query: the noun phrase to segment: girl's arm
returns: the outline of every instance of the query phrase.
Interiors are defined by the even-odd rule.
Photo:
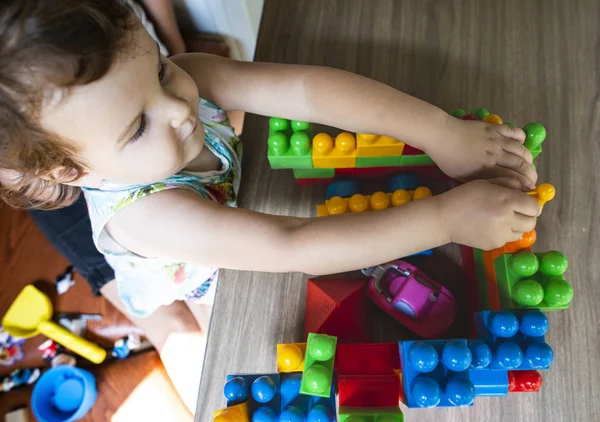
[[[537,179],[537,174],[531,165],[532,155],[523,145],[526,136],[521,129],[508,126],[458,120],[436,107],[379,82],[347,72],[327,67],[238,62],[204,54],[190,54],[176,58],[175,62],[191,75],[198,85],[199,93],[225,109],[246,111],[258,114],[307,121],[337,127],[356,132],[386,135],[403,141],[428,153],[447,174],[461,180],[507,176],[517,178],[524,188],[533,188]]]
[[[313,274],[337,273],[375,265],[417,252],[439,246],[452,241],[486,249],[490,249],[520,238],[522,234],[535,226],[535,216],[541,211],[536,201],[530,195],[478,180],[438,196],[421,199],[396,208],[379,211],[309,219],[268,215],[251,211],[223,206],[202,198],[195,193],[179,189],[163,191],[143,198],[116,214],[108,224],[109,233],[124,247],[142,256],[168,256],[185,262],[231,269],[277,272],[298,271]]]

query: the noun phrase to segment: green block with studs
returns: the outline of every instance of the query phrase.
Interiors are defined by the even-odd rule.
[[[309,333],[307,340],[305,359],[300,390],[300,393],[307,395],[330,398],[331,393],[331,389],[336,348],[337,338],[335,337],[322,334]]]
[[[356,167],[359,168],[382,167],[397,167],[401,166],[402,156],[389,156],[387,157],[357,157],[357,163]]]
[[[401,166],[407,166],[428,165],[435,165],[434,161],[426,154],[422,154],[420,155],[405,155],[401,156]]]
[[[312,168],[308,169],[293,169],[294,178],[299,179],[324,178],[331,178],[335,177],[335,169],[331,168],[332,169],[322,168]]]

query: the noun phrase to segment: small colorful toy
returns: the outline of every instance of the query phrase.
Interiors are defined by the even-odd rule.
[[[331,394],[331,390],[335,352],[337,340],[335,337],[321,334],[310,333],[308,336],[300,392],[304,394],[329,398]]]
[[[366,270],[365,274],[369,276],[367,294],[379,307],[413,332],[425,338],[438,338],[444,334],[453,323],[456,315],[456,303],[453,294],[446,288],[426,275],[413,265],[402,260],[397,260],[386,264],[371,268]]]

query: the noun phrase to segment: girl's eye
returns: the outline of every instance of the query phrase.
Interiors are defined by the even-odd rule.
[[[140,125],[138,129],[134,135],[131,139],[130,142],[135,142],[141,138],[144,134],[146,130],[147,127],[146,118],[145,114],[142,114],[140,121]]]
[[[160,68],[158,73],[159,81],[162,81],[164,77],[168,66],[166,62],[161,62],[160,64]]]

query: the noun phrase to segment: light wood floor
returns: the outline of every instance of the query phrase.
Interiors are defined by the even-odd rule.
[[[600,92],[600,3],[596,0],[409,1],[393,0],[266,0],[256,57],[259,61],[326,65],[344,69],[377,79],[449,110],[456,107],[471,109],[482,106],[520,125],[536,120],[546,125],[549,134],[537,163],[541,181],[554,183],[558,194],[539,220],[537,250],[559,249],[570,258],[568,277],[576,289],[571,309],[550,315],[551,327],[548,340],[557,355],[552,369],[544,374],[544,386],[539,394],[514,394],[503,398],[479,399],[473,409],[406,410],[406,421],[433,422],[501,421],[534,422],[600,421],[600,314],[598,310],[600,274],[600,228],[596,222],[600,207],[598,188],[600,181]],[[226,272],[220,283],[196,420],[208,421],[212,411],[225,406],[221,391],[227,373],[275,371],[275,343],[302,340],[305,277],[299,274],[276,275]],[[267,119],[247,115],[244,131],[246,158],[241,206],[269,213],[314,216],[314,205],[325,197],[321,188],[301,189],[294,186],[291,172],[269,170],[266,158]],[[450,280],[460,280],[460,269],[455,265],[445,272]]]

